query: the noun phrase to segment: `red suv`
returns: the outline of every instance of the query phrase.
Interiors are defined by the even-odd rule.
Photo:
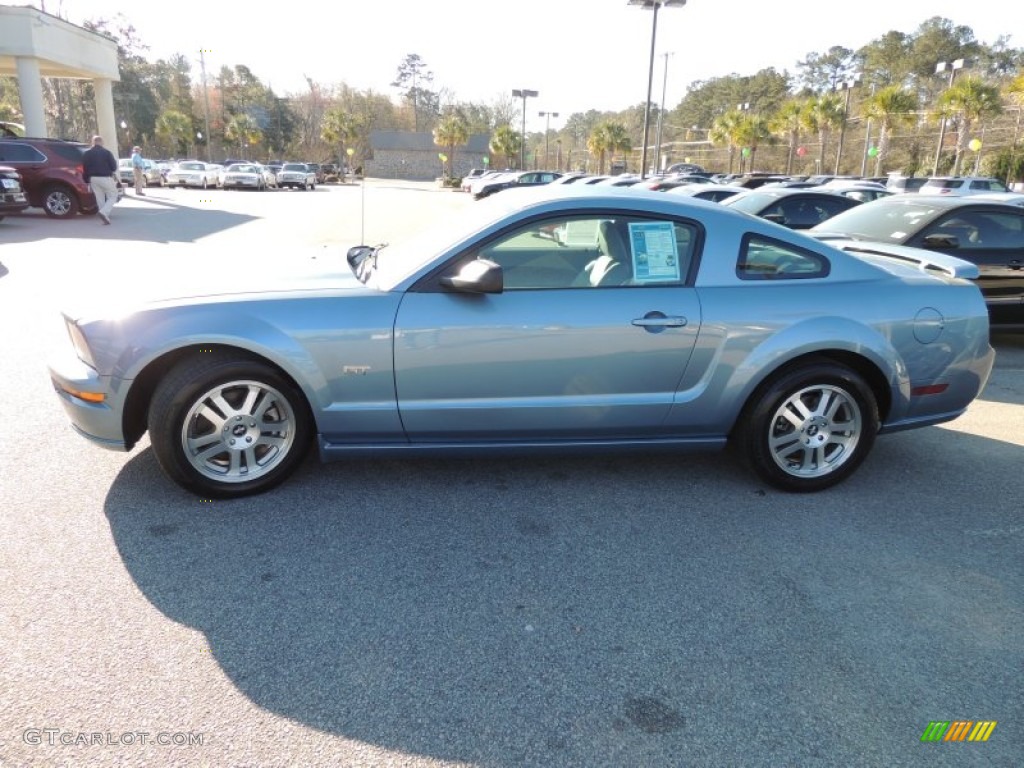
[[[89,145],[58,139],[0,136],[0,164],[15,168],[22,177],[22,184],[30,206],[43,208],[48,217],[67,218],[79,213],[95,214],[97,210],[96,202],[88,184],[83,179],[82,155]]]

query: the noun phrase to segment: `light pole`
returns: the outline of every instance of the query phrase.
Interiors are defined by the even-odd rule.
[[[665,52],[663,55],[665,59],[663,78],[663,87],[660,107],[659,109],[656,136],[655,161],[656,168],[660,172],[662,169],[661,149],[663,121],[667,84],[668,59],[674,52]]]
[[[128,127],[126,122],[123,118],[120,122],[120,127],[122,130],[123,137],[126,141],[126,147],[130,140],[130,138],[126,132]],[[119,152],[120,155],[120,149]]]
[[[846,92],[844,104],[843,118],[841,123],[834,174],[839,175],[840,166],[844,142],[846,125],[852,89],[860,83],[861,77],[861,73],[855,73],[851,79],[840,83],[838,87]]]
[[[525,148],[526,138],[525,134],[526,114],[526,99],[529,97],[537,97],[540,93],[534,90],[520,89],[515,89],[511,92],[514,98],[521,98],[523,103],[522,110],[522,128],[520,158],[520,170],[525,170]]]
[[[940,62],[936,65],[935,74],[941,74],[948,68],[950,72],[948,84],[949,89],[953,86],[957,71],[964,67],[964,59],[960,58],[950,63],[944,62]],[[945,135],[946,117],[940,117],[940,130],[937,149],[933,167],[932,175],[937,177],[941,153]]]
[[[750,102],[738,103],[736,110],[743,115],[750,110],[751,106]],[[744,171],[745,158],[744,151],[747,149],[743,146],[740,151],[740,173],[742,174]],[[730,173],[731,171],[731,161],[730,163]],[[748,170],[752,171],[752,167]]]
[[[684,7],[688,0],[628,0],[629,5],[653,10],[652,30],[647,88],[647,95],[645,103],[645,108],[641,165],[641,180],[646,179],[651,96],[652,88],[658,12],[662,6],[671,7]]]
[[[198,159],[199,153],[199,146],[203,139],[203,134],[201,131],[197,131],[196,136],[197,141],[196,146],[196,155]]]
[[[538,116],[546,118],[545,125],[545,168],[549,167],[550,163],[549,148],[550,117],[559,117],[559,112],[540,111]]]

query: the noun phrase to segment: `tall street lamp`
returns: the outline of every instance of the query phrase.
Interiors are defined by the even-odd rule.
[[[515,89],[511,92],[514,98],[521,98],[523,102],[522,111],[522,129],[520,159],[520,170],[525,170],[525,148],[526,138],[525,134],[526,114],[526,99],[529,97],[537,97],[540,93],[534,90],[520,89]]]
[[[663,78],[663,87],[660,107],[659,109],[656,136],[655,161],[656,167],[660,173],[662,162],[661,155],[662,133],[667,83],[668,60],[671,55],[674,55],[673,52],[665,52],[663,55],[665,59]]]
[[[683,7],[688,0],[628,0],[628,5],[636,6],[653,11],[652,31],[649,64],[649,68],[643,132],[643,139],[641,163],[641,180],[646,179],[651,97],[653,82],[654,61],[658,12],[662,6],[671,7]]]
[[[550,167],[549,144],[550,118],[553,117],[557,118],[560,114],[558,112],[540,111],[538,116],[546,118],[545,125],[545,168]]]
[[[948,68],[950,73],[949,76],[948,87],[952,87],[954,83],[957,71],[964,67],[964,59],[960,58],[950,63],[944,62],[940,62],[936,65],[935,74],[943,74]],[[933,167],[933,176],[937,176],[943,143],[945,137],[946,117],[940,117],[940,130],[937,149]]]
[[[855,73],[852,78],[839,84],[838,87],[846,92],[844,104],[843,116],[840,129],[834,174],[839,175],[842,154],[852,89],[861,83],[861,73]]]

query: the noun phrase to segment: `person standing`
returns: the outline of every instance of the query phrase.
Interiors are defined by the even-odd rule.
[[[145,184],[144,173],[144,161],[141,152],[141,147],[135,145],[131,158],[131,162],[133,171],[134,185],[136,195],[145,196],[143,189]]]
[[[95,135],[92,140],[92,146],[83,153],[83,180],[88,183],[96,199],[99,217],[105,225],[110,225],[110,214],[117,199],[117,185],[116,181],[117,161],[113,154],[103,146],[103,138]]]

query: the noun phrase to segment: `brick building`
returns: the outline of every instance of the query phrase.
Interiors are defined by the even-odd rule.
[[[371,131],[370,142],[372,149],[372,159],[367,159],[364,164],[364,173],[370,177],[418,180],[430,180],[442,176],[442,165],[438,155],[448,152],[435,144],[431,133],[420,133],[393,131]],[[452,172],[455,177],[465,175],[470,169],[485,167],[484,158],[488,156],[489,134],[475,134],[470,136],[467,144],[457,147],[452,158]]]

